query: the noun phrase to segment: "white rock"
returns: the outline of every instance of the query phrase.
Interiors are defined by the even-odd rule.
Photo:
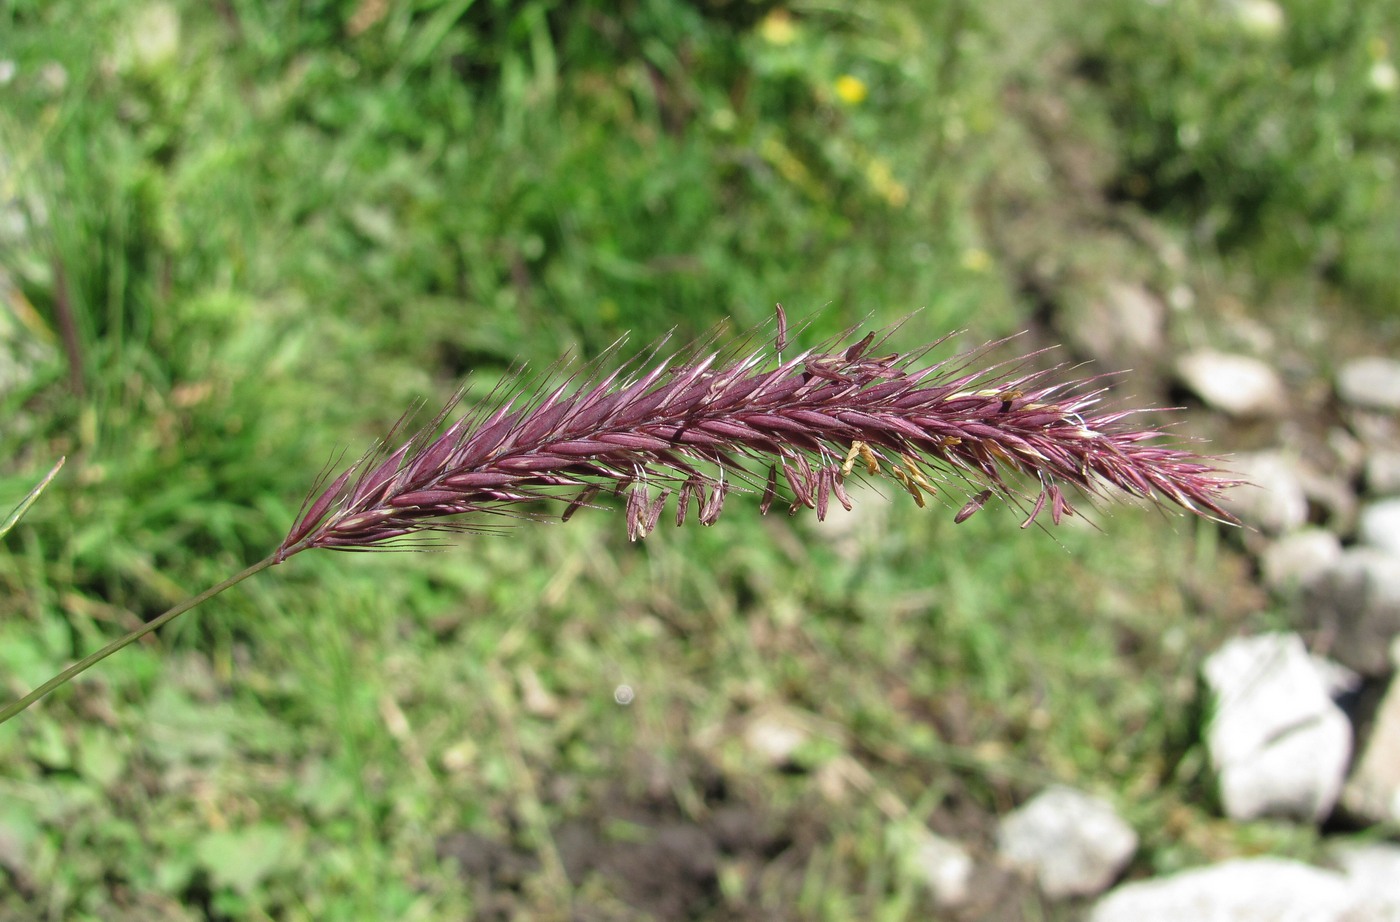
[[[1332,532],[1318,528],[1305,528],[1282,537],[1268,546],[1263,553],[1260,563],[1265,585],[1275,592],[1290,592],[1310,585],[1341,557],[1342,551],[1340,540]]]
[[[1227,462],[1228,469],[1247,482],[1230,489],[1223,498],[1225,506],[1245,523],[1269,534],[1281,534],[1298,529],[1307,523],[1308,506],[1306,493],[1296,460],[1279,452],[1262,452],[1236,456]]]
[[[1340,557],[1305,589],[1304,604],[1310,626],[1329,639],[1328,652],[1332,658],[1367,677],[1385,675],[1394,668],[1388,653],[1390,645],[1400,633],[1400,569],[1396,556],[1373,548],[1361,546],[1345,549]]]
[[[1400,681],[1393,677],[1375,717],[1369,736],[1363,745],[1361,755],[1343,792],[1343,804],[1348,811],[1371,822],[1400,822]]]
[[[918,840],[913,851],[912,859],[916,872],[924,882],[937,905],[943,909],[952,909],[967,905],[972,895],[971,885],[974,868],[973,860],[967,849],[958,843],[926,831]]]
[[[1364,683],[1363,677],[1348,667],[1320,655],[1309,653],[1309,659],[1329,697],[1335,702],[1359,691]]]
[[[1340,370],[1337,383],[1338,394],[1343,401],[1358,407],[1388,411],[1400,411],[1400,361],[1381,357],[1368,357],[1349,361]]]
[[[1097,894],[1110,885],[1136,851],[1138,841],[1135,833],[1104,800],[1066,787],[1057,786],[1048,789],[1002,819],[998,834],[999,851],[1013,864],[1035,874],[1042,891],[1052,899]]]
[[[811,736],[809,729],[796,716],[780,711],[760,713],[749,722],[744,733],[744,740],[750,750],[772,767],[780,768],[791,764],[795,753]]]
[[[1203,350],[1183,355],[1177,362],[1177,373],[1183,384],[1209,406],[1235,417],[1276,416],[1287,409],[1287,397],[1282,381],[1272,367],[1263,361],[1248,356]]]
[[[1396,556],[1396,567],[1400,570],[1400,497],[1370,503],[1362,508],[1358,521],[1358,538],[1363,543]]]
[[[1355,891],[1377,908],[1388,907],[1394,919],[1400,920],[1400,845],[1378,842],[1351,843],[1332,849],[1332,858],[1351,883]]]
[[[1339,922],[1350,920],[1360,901],[1344,875],[1273,857],[1231,861],[1166,877],[1120,886],[1099,901],[1089,916],[1089,922]]]
[[[1293,634],[1268,634],[1230,641],[1206,661],[1203,674],[1212,692],[1214,712],[1205,736],[1226,813],[1233,819],[1246,820],[1266,816],[1288,816],[1317,822],[1331,811],[1341,790],[1352,744],[1351,724],[1332,700],[1300,637]]]

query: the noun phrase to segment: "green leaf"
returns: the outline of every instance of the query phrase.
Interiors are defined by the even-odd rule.
[[[214,832],[201,839],[196,848],[197,859],[216,886],[228,888],[245,895],[252,894],[258,887],[279,865],[289,864],[294,845],[287,830],[270,824],[260,824],[244,829]]]
[[[80,774],[103,789],[109,788],[125,774],[128,763],[125,751],[111,732],[101,727],[87,726],[79,730],[77,761]]]
[[[62,729],[57,723],[45,721],[38,723],[35,734],[29,741],[28,750],[30,757],[35,761],[52,770],[65,770],[72,766],[72,754]]]

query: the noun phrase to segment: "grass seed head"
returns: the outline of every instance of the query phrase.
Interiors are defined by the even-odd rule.
[[[793,511],[805,505],[824,518],[832,495],[849,508],[843,482],[860,461],[869,476],[879,476],[884,465],[917,502],[936,492],[930,476],[962,479],[978,492],[954,517],[960,523],[996,496],[1031,506],[1023,527],[1034,523],[1047,505],[1054,524],[1074,513],[1061,485],[1110,499],[1117,492],[1170,504],[1219,521],[1234,521],[1219,503],[1221,491],[1236,483],[1195,453],[1161,442],[1158,429],[1137,425],[1129,412],[1093,413],[1104,392],[1087,385],[1050,381],[1052,371],[1006,372],[1008,365],[969,371],[982,351],[939,362],[924,361],[931,347],[871,358],[874,333],[853,342],[782,359],[764,349],[723,362],[718,355],[664,360],[629,375],[577,375],[532,402],[518,397],[527,388],[519,381],[494,403],[443,428],[460,395],[425,429],[398,446],[385,445],[342,473],[311,501],[276,553],[280,560],[307,548],[373,549],[436,531],[481,530],[486,515],[527,516],[540,502],[557,503],[565,520],[603,490],[625,497],[628,534],[635,540],[656,528],[668,499],[676,493],[678,525],[693,501],[701,524],[713,524],[736,483],[760,492],[765,514],[785,485]],[[1026,482],[1038,485],[1029,497],[1020,492]]]

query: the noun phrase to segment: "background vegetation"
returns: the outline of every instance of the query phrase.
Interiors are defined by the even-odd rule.
[[[784,303],[808,343],[857,323],[905,322],[898,342],[914,346],[963,327],[962,345],[1052,324],[1046,305],[1096,271],[1199,293],[1173,315],[1173,329],[1215,336],[1214,303],[1242,303],[1272,323],[1320,303],[1393,339],[1400,121],[1394,53],[1400,14],[1381,1],[1079,3],[702,0],[224,0],[216,2],[0,1],[0,505],[19,500],[61,454],[69,466],[0,547],[0,683],[7,697],[275,547],[326,458],[363,449],[416,400],[442,401],[466,373],[486,389],[515,363],[595,355],[626,333],[628,356],[673,330],[681,343],[714,329],[742,335]],[[1309,833],[1214,822],[1191,707],[1200,652],[1263,612],[1213,528],[1130,510],[1100,517],[1101,530],[1019,533],[1012,513],[989,510],[954,531],[949,510],[925,512],[878,500],[833,528],[760,516],[737,499],[716,528],[664,531],[631,546],[619,515],[592,513],[424,555],[306,555],[235,590],[0,730],[0,919],[429,919],[528,913],[535,918],[914,918],[929,910],[916,862],[922,827],[989,848],[996,816],[1053,779],[1109,795],[1145,837],[1135,873],[1246,850],[1308,850]],[[649,878],[634,849],[659,838],[714,860]],[[1105,212],[1156,235],[1150,254],[1072,229]],[[776,767],[755,742],[764,726],[794,727],[801,744]],[[1005,919],[1060,913],[1017,890]]]

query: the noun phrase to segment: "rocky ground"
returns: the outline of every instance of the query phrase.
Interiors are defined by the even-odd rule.
[[[1024,103],[1030,124],[1041,125],[1042,154],[1064,192],[1053,207],[999,207],[992,222],[1027,291],[1039,301],[1045,338],[1063,340],[1080,356],[1108,366],[1133,365],[1129,380],[1143,393],[1159,393],[1193,409],[1191,426],[1248,482],[1228,498],[1245,527],[1229,535],[1255,567],[1253,582],[1290,616],[1293,629],[1236,638],[1203,665],[1201,732],[1207,744],[1222,813],[1234,821],[1268,817],[1321,827],[1340,836],[1326,868],[1265,856],[1229,861],[1176,875],[1109,886],[1134,852],[1135,838],[1105,804],[1073,791],[1049,790],[998,822],[998,859],[1033,875],[1042,894],[1052,899],[1096,897],[1082,904],[1093,921],[1192,919],[1400,920],[1400,847],[1384,838],[1400,821],[1400,491],[1400,362],[1347,311],[1323,306],[1278,312],[1253,310],[1188,265],[1181,249],[1148,218],[1102,197],[1107,165],[1090,145],[1077,143],[1063,103],[1044,98]],[[1065,240],[1099,239],[1096,252],[1122,255],[1091,266],[1075,260],[1083,250]],[[1362,846],[1351,841],[1359,829],[1378,834]]]

